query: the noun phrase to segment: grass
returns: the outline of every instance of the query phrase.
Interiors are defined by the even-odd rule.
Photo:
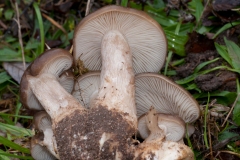
[[[239,94],[239,83],[237,79],[237,92],[223,91],[219,91],[205,92],[199,89],[194,81],[198,76],[216,71],[227,70],[234,72],[239,76],[240,70],[240,49],[238,44],[224,38],[225,45],[215,42],[215,47],[220,57],[216,58],[210,60],[199,64],[191,75],[185,78],[176,80],[176,83],[180,84],[191,93],[203,108],[201,117],[198,122],[201,126],[196,127],[198,131],[203,129],[202,135],[202,140],[204,144],[191,137],[187,137],[187,141],[195,153],[196,159],[203,159],[210,152],[205,153],[206,149],[211,149],[220,144],[224,143],[223,147],[219,147],[219,152],[231,154],[240,157],[240,146],[234,143],[240,139],[236,137],[236,130],[239,130],[240,122],[240,101],[237,97]],[[29,116],[29,112],[21,105],[19,98],[19,85],[14,81],[10,77],[3,68],[0,68],[0,141],[0,159],[8,160],[12,157],[23,159],[31,159],[29,148],[29,138],[36,134],[31,128],[32,120],[32,116]],[[144,11],[152,16],[161,25],[166,35],[168,42],[168,55],[163,74],[172,77],[177,75],[176,68],[185,63],[184,57],[186,56],[185,45],[189,38],[188,33],[195,31],[201,34],[205,34],[208,32],[214,33],[213,39],[224,31],[240,24],[238,21],[227,23],[221,27],[206,27],[201,25],[201,19],[204,8],[201,0],[193,0],[187,4],[189,9],[187,12],[193,14],[197,20],[184,23],[182,18],[179,19],[180,11],[176,9],[172,9],[167,17],[165,9],[167,5],[160,0],[154,0],[153,3],[149,1],[144,5]],[[45,42],[51,40],[60,40],[62,43],[57,47],[66,48],[70,48],[71,44],[70,40],[73,38],[73,32],[75,27],[81,18],[77,17],[78,13],[74,9],[70,9],[67,14],[64,14],[64,18],[59,17],[60,13],[48,12],[51,18],[54,22],[42,18],[40,3],[35,2],[33,3],[26,1],[25,8],[20,8],[20,16],[25,11],[35,13],[29,17],[34,25],[33,30],[25,29],[22,36],[26,62],[31,62],[44,51]],[[0,30],[1,41],[0,44],[0,62],[22,61],[21,48],[17,36]],[[226,124],[222,127],[222,118],[210,116],[211,111],[214,107],[221,105],[229,108],[236,100],[231,116],[227,120]],[[0,8],[0,18],[7,24],[9,29],[14,17],[15,13],[9,1],[5,6]],[[141,3],[137,3],[133,1],[122,0],[120,5],[142,10],[143,7]],[[213,68],[205,69],[206,66],[220,60],[221,59],[225,60],[222,64]],[[214,98],[218,102],[212,106],[209,104]],[[217,113],[222,113],[225,117],[228,112],[220,111]],[[115,3],[111,0],[107,0],[108,4]],[[211,131],[217,128],[217,133]],[[35,10],[30,10],[31,5]],[[65,30],[68,34],[63,34]],[[55,27],[62,26],[63,28]],[[19,127],[19,122],[22,126]]]

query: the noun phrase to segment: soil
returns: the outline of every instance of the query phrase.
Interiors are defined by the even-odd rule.
[[[189,76],[193,74],[196,67],[200,64],[204,62],[212,60],[216,58],[220,58],[221,59],[208,65],[202,68],[202,70],[205,70],[224,65],[226,66],[228,65],[220,56],[215,49],[214,51],[213,48],[213,40],[208,39],[202,35],[198,34],[194,32],[190,35],[190,39],[186,45],[186,50],[188,53],[186,57],[185,58],[185,64],[182,65],[177,68],[176,67],[177,76],[173,77],[174,80],[181,79]],[[205,92],[209,92],[217,90],[221,90],[220,91],[224,90],[232,92],[236,92],[236,82],[237,74],[233,72],[226,70],[219,70],[208,73],[209,74],[200,75],[195,78],[195,82],[198,88]],[[223,35],[219,37],[215,40],[220,44],[224,43],[223,37],[225,36],[229,38],[231,34],[232,35],[230,39],[236,42],[237,40],[235,34],[236,36],[237,32],[240,29],[236,28],[231,32],[225,32],[221,34]],[[205,42],[208,45],[204,45]]]
[[[79,159],[99,159],[110,160],[115,159],[117,151],[122,155],[123,160],[129,159],[133,159],[134,153],[132,150],[132,137],[136,132],[126,120],[123,115],[118,112],[114,110],[110,111],[103,106],[99,106],[84,113],[77,111],[73,113],[73,115],[66,117],[57,124],[56,123],[55,132],[58,150],[60,155],[60,159],[78,160]],[[104,133],[112,137],[105,141],[105,142],[101,148],[99,143]]]

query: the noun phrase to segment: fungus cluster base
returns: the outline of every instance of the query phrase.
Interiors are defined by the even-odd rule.
[[[98,106],[97,108],[91,109],[85,112],[77,111],[70,115],[66,117],[56,124],[55,129],[55,133],[58,149],[60,155],[60,159],[75,159],[73,160],[82,159],[115,159],[117,156],[121,159],[134,159],[134,151],[132,145],[132,137],[136,132],[134,128],[125,120],[121,114],[115,110],[111,111],[102,106]]]

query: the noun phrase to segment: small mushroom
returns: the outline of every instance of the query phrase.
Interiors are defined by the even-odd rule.
[[[180,118],[176,116],[169,115],[157,113],[156,115],[157,117],[157,124],[159,128],[163,130],[167,141],[172,141],[177,142],[181,140],[185,134],[185,125],[184,121]],[[141,138],[145,139],[149,136],[150,132],[150,131],[147,126],[147,124],[146,113],[138,118],[138,130],[141,137]]]
[[[136,159],[151,159],[172,160],[179,159],[184,160],[192,160],[194,159],[194,155],[191,149],[187,146],[183,144],[175,142],[170,141],[166,141],[165,137],[164,132],[159,126],[158,128],[158,115],[156,110],[152,107],[151,107],[149,111],[146,115],[146,119],[148,130],[150,130],[150,136],[146,138],[144,142],[139,145],[136,150],[135,155]]]
[[[148,72],[158,72],[163,65],[165,60],[167,49],[167,43],[165,35],[161,27],[158,22],[157,22],[148,15],[145,12],[129,8],[126,8],[118,6],[107,6],[98,10],[84,18],[78,25],[75,30],[73,42],[74,60],[76,65],[79,59],[83,61],[85,67],[92,71],[100,70],[102,65],[101,48],[101,44],[103,41],[103,37],[110,31],[116,30],[122,34],[126,40],[130,48],[133,58],[133,68],[135,73]]]
[[[22,104],[30,109],[37,110],[43,110],[43,108],[34,95],[31,90],[29,86],[29,84],[26,78],[28,75],[37,76],[38,76],[44,73],[48,73],[54,75],[63,85],[67,87],[66,89],[70,91],[73,87],[74,86],[70,87],[69,84],[73,84],[74,79],[70,77],[72,76],[68,70],[66,73],[63,72],[69,69],[72,65],[72,58],[69,52],[65,50],[61,49],[53,49],[49,50],[44,53],[33,62],[25,71],[21,80],[20,87],[21,94],[20,95]],[[66,76],[64,75],[68,74],[69,75],[67,79],[70,81],[66,81]]]
[[[100,72],[89,72],[81,76],[76,80],[72,94],[80,103],[80,104],[86,108],[90,108],[94,106],[96,101],[97,96],[99,91],[100,83]]]
[[[56,160],[56,157],[50,153],[48,149],[44,146],[39,143],[41,143],[43,138],[43,134],[38,134],[34,136],[31,140],[31,148],[30,153],[31,151],[31,156],[36,160]]]
[[[151,73],[143,73],[135,76],[136,94],[136,98],[137,116],[139,117],[147,112],[150,107],[154,106],[157,112],[171,115],[175,115],[183,119],[185,123],[190,123],[195,121],[199,117],[200,113],[200,109],[198,104],[194,98],[184,89],[166,77],[162,75]]]
[[[59,159],[59,154],[58,156],[56,141],[53,133],[51,119],[48,114],[44,111],[41,111],[34,115],[34,121],[33,119],[35,129],[43,133],[43,140],[39,142],[39,144],[47,148],[48,151],[58,159]]]

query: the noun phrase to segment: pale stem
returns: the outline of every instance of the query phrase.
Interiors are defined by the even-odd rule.
[[[110,110],[114,109],[120,112],[126,113],[130,114],[126,117],[137,127],[137,122],[135,100],[135,93],[134,78],[134,74],[132,66],[132,56],[129,45],[122,34],[119,31],[113,30],[104,35],[102,42],[101,50],[102,60],[102,68],[100,78],[100,88],[99,93],[96,104],[101,105],[106,107]]]
[[[27,78],[29,82],[30,88],[41,104],[46,111],[55,122],[62,119],[66,115],[73,112],[77,109],[79,110],[84,109],[73,96],[68,93],[59,83],[57,79],[53,75],[47,74],[42,74],[37,77],[28,76]]]

